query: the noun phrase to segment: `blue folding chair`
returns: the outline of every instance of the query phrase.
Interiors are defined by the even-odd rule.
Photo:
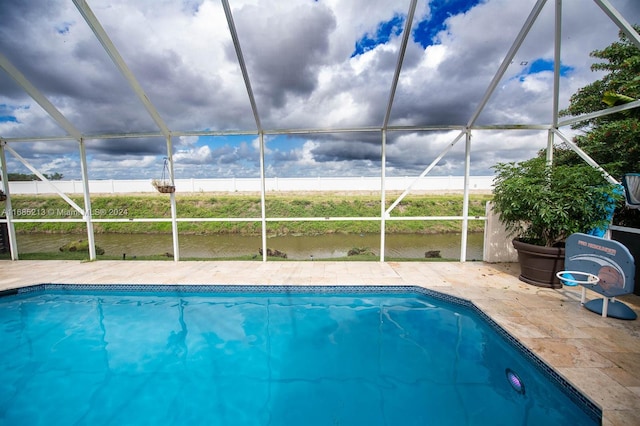
[[[595,228],[586,233],[589,235],[600,237],[605,237],[608,230],[614,214],[617,202],[614,198],[609,197],[609,204],[606,208],[607,215],[606,218],[607,224],[600,228]],[[617,195],[622,195],[625,191],[621,184],[614,187],[614,193]]]
[[[640,209],[640,173],[630,173],[623,176],[622,184],[625,190],[626,199],[626,203],[627,207],[635,209]]]

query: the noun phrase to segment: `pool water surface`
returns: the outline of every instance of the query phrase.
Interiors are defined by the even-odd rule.
[[[143,425],[338,425],[599,425],[600,411],[528,353],[523,353],[498,327],[470,304],[417,287],[389,287],[115,286],[83,286],[43,285],[0,297],[0,425]]]

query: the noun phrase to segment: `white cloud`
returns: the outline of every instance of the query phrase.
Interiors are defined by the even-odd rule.
[[[526,91],[536,93],[540,93],[548,91],[553,78],[553,73],[547,72],[542,73],[538,73],[526,76],[522,82],[522,88]]]
[[[194,165],[211,163],[212,157],[212,153],[210,147],[205,145],[194,149],[184,150],[177,151],[173,156],[174,162],[182,164],[194,164]]]
[[[103,178],[110,179],[132,179],[159,178],[162,171],[162,163],[158,163],[156,156],[143,156],[139,157],[115,160],[89,159],[88,164],[90,179],[99,179]]]

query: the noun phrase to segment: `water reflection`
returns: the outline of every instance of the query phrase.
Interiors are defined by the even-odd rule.
[[[376,234],[350,235],[331,234],[314,236],[285,236],[269,238],[267,244],[269,248],[276,249],[286,253],[288,258],[294,260],[303,260],[346,257],[350,249],[357,247],[367,248],[378,256],[380,251],[380,236]],[[260,236],[218,235],[179,235],[180,257],[217,258],[257,255],[262,243]],[[460,259],[460,234],[392,234],[386,236],[385,257],[424,258],[427,251],[439,251],[442,258],[453,259]],[[120,256],[125,253],[128,259],[138,256],[158,255],[173,252],[173,246],[171,234],[98,234],[95,239],[97,244],[105,250],[105,254]],[[18,235],[18,245],[20,253],[45,252],[57,252],[59,247],[74,239],[84,239],[86,235],[32,234]],[[467,260],[482,260],[483,234],[477,233],[468,235]]]
[[[186,302],[180,298],[178,306],[179,314],[178,321],[180,325],[180,331],[171,330],[167,342],[167,350],[180,359],[184,359],[188,351],[186,341],[186,339],[188,332],[186,323],[184,319],[184,307]]]

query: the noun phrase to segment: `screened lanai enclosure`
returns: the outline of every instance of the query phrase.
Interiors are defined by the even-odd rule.
[[[263,260],[267,261],[267,227],[270,221],[372,221],[380,224],[380,260],[385,261],[385,231],[388,222],[398,220],[426,221],[444,218],[398,215],[397,208],[419,180],[429,176],[464,176],[463,208],[460,216],[446,217],[462,224],[460,261],[466,261],[468,221],[486,219],[469,215],[470,176],[490,174],[495,162],[521,160],[535,155],[538,150],[560,143],[577,151],[587,163],[598,166],[572,142],[572,125],[586,118],[562,116],[572,94],[602,75],[592,71],[589,53],[617,41],[620,30],[640,48],[640,39],[631,26],[640,21],[640,4],[635,0],[352,0],[297,0],[293,1],[241,0],[3,0],[0,5],[0,155],[5,218],[13,260],[18,259],[15,224],[31,222],[78,221],[85,224],[91,259],[96,259],[94,223],[160,221],[171,223],[174,261],[179,261],[179,223],[199,221],[255,222],[261,225]],[[380,213],[373,217],[274,217],[266,207],[265,179],[275,177],[339,176],[379,177]],[[261,214],[255,217],[188,217],[177,214],[176,179],[259,177]],[[103,179],[158,179],[166,158],[165,192],[156,194],[170,202],[170,218],[106,218],[93,215],[91,181]],[[45,182],[79,214],[76,218],[15,217],[8,174],[27,171]],[[83,202],[78,203],[47,178],[54,172],[82,182]],[[388,177],[409,176],[405,190],[393,194],[385,187]],[[600,116],[640,106],[638,100],[589,115]]]

